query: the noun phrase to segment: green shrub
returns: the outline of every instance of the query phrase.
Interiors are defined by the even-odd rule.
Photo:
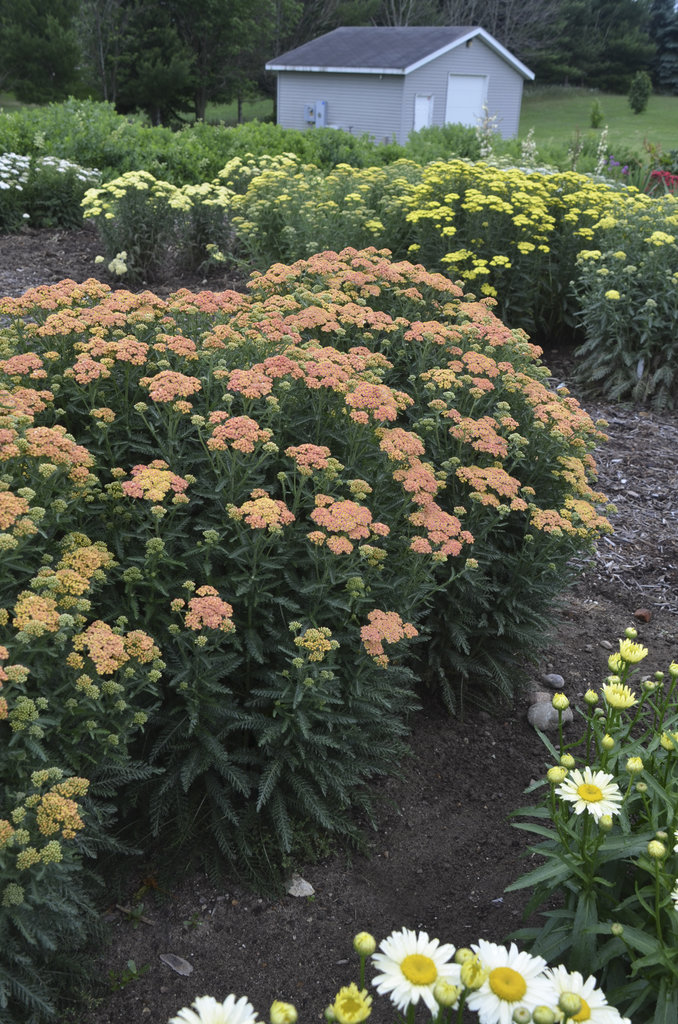
[[[628,96],[629,104],[634,114],[639,114],[645,111],[650,97],[652,93],[652,84],[650,76],[644,71],[637,71],[632,78]]]
[[[590,114],[590,128],[597,129],[602,126],[604,119],[604,113],[601,105],[599,99],[595,98],[592,104]]]
[[[578,257],[575,290],[580,309],[579,318],[587,339],[577,350],[577,378],[583,387],[600,391],[611,399],[649,403],[660,409],[675,406],[678,390],[678,357],[675,341],[678,325],[676,229],[678,225],[678,199],[670,194],[656,199],[637,194],[619,202],[596,226],[597,249],[583,250]]]

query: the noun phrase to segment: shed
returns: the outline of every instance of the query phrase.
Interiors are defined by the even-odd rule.
[[[454,123],[476,126],[485,106],[489,115],[496,117],[497,130],[505,139],[517,136],[524,80],[532,80],[535,75],[482,27],[425,26],[421,27],[340,27],[285,53],[266,64],[266,69],[277,73],[277,123],[284,127],[302,130],[318,127],[340,128],[356,135],[369,134],[378,142],[406,142],[410,133],[427,126]]]

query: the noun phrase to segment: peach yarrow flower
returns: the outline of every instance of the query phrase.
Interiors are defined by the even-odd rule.
[[[418,632],[412,624],[404,621],[395,611],[384,611],[375,609],[368,614],[368,625],[361,627],[361,640],[369,656],[381,667],[386,667],[389,659],[384,650],[383,643],[393,644],[403,639],[410,639],[417,636]]]
[[[168,463],[159,459],[153,461],[147,465],[135,465],[131,472],[132,479],[122,483],[122,490],[130,497],[145,499],[156,503],[162,501],[170,491],[174,494],[173,503],[184,503],[188,499],[176,500],[185,493],[189,481],[169,471]]]
[[[206,585],[197,589],[194,597],[189,600],[185,621],[187,627],[195,631],[199,631],[204,627],[230,633],[236,629],[232,619],[233,609],[231,605],[221,599],[216,589]]]

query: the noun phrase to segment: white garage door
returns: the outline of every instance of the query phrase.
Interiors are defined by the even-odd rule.
[[[486,102],[487,94],[487,77],[478,75],[463,75],[449,74],[448,80],[445,119],[446,123],[458,123],[469,126],[475,126],[482,117],[483,113],[483,106]]]

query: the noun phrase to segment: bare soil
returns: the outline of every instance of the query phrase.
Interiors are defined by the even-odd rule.
[[[294,1002],[305,1020],[318,1020],[340,986],[356,978],[352,936],[364,929],[381,938],[401,926],[424,930],[458,946],[484,938],[501,943],[520,923],[526,895],[504,893],[505,886],[527,869],[525,835],[513,829],[506,815],[522,803],[525,786],[542,773],[549,757],[526,718],[528,696],[519,696],[510,708],[497,709],[496,716],[472,711],[454,720],[432,703],[412,720],[411,755],[400,777],[375,785],[379,823],[360,855],[330,848],[323,859],[294,868],[315,889],[312,896],[261,897],[233,881],[216,890],[204,876],[162,878],[151,864],[130,864],[127,886],[102,910],[110,940],[104,950],[91,952],[99,985],[86,999],[82,1010],[64,1015],[63,1024],[130,1024],[165,1021],[198,995],[246,995],[264,1019],[273,998]],[[609,441],[597,454],[600,487],[615,504],[614,531],[582,565],[578,583],[565,594],[553,622],[543,624],[550,637],[544,658],[531,671],[536,682],[545,671],[561,673],[569,699],[575,704],[588,687],[600,685],[610,651],[628,625],[635,625],[651,656],[642,664],[648,675],[678,656],[678,416],[585,400],[586,411],[609,422]],[[17,295],[37,284],[108,276],[104,265],[93,262],[100,250],[95,233],[84,231],[35,231],[0,238],[0,294]],[[571,383],[572,352],[547,349],[544,360],[554,374],[554,384]],[[217,289],[235,286],[231,278],[183,278],[155,288],[164,294],[181,286]],[[160,957],[171,953],[190,964],[191,974],[179,974]],[[386,1007],[374,1009],[374,1023],[390,1018]]]

